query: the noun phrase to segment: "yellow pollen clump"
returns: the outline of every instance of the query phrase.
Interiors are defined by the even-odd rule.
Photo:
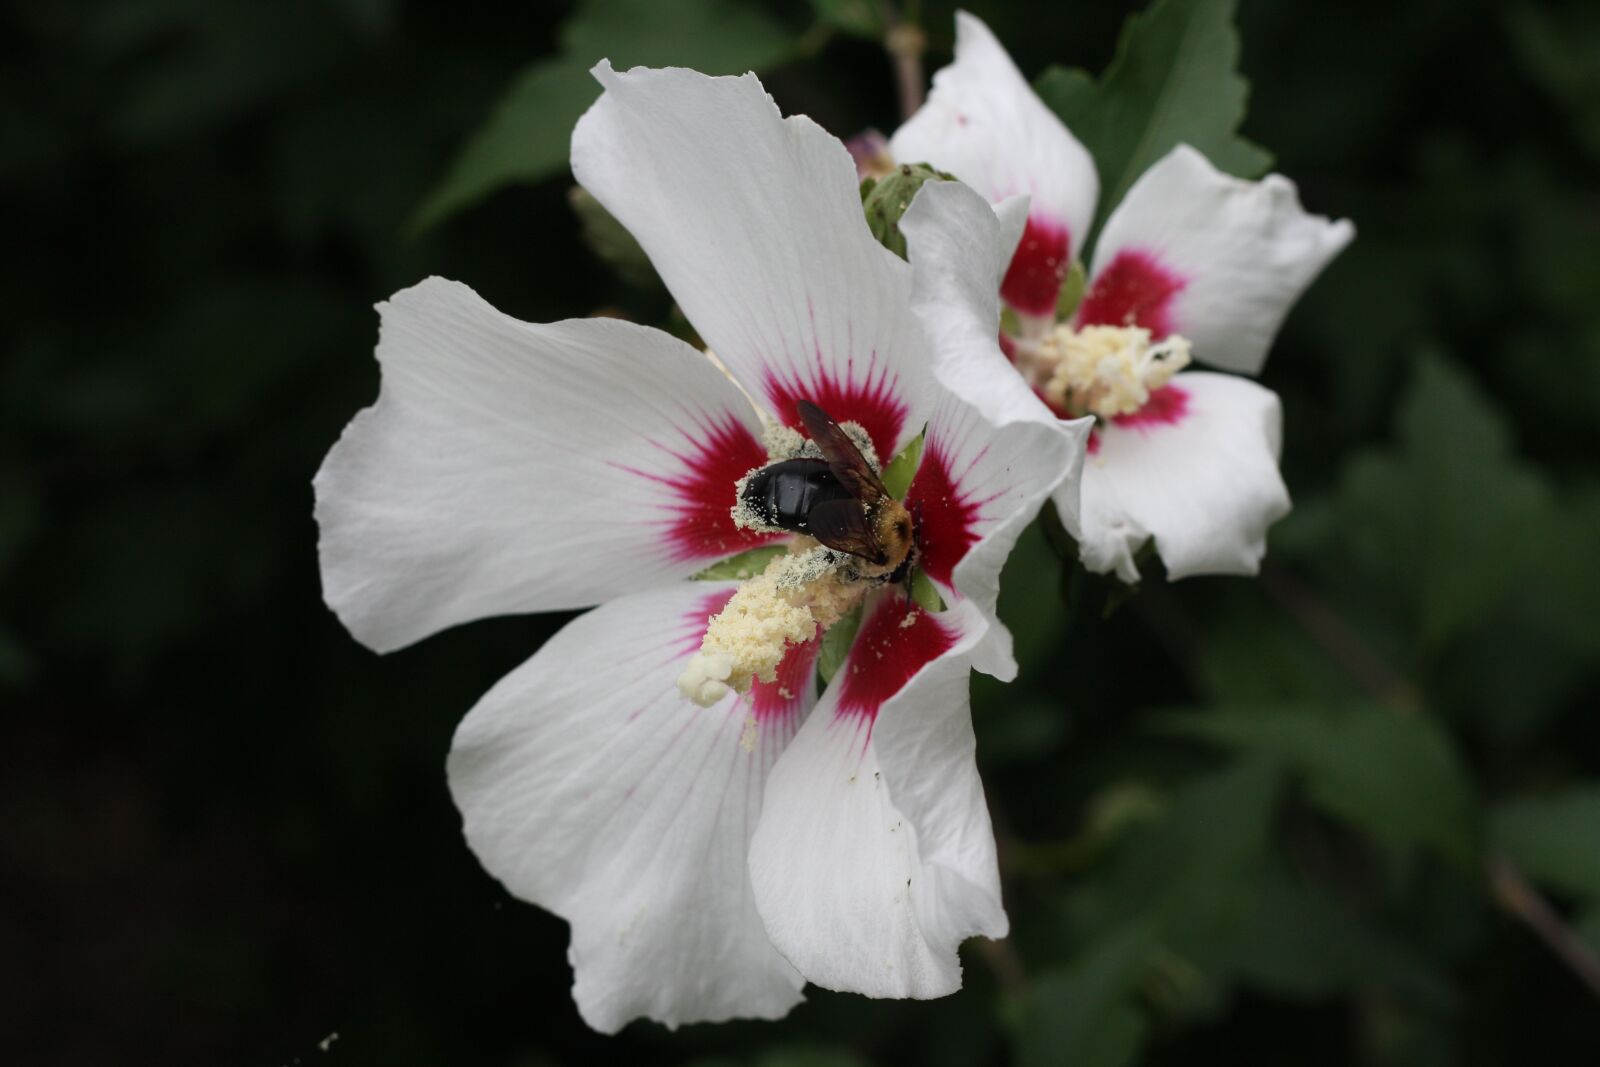
[[[1164,385],[1191,360],[1191,343],[1178,334],[1152,344],[1150,330],[1135,326],[1089,326],[1076,330],[1062,324],[1033,348],[1031,363],[1047,399],[1074,415],[1089,414],[1104,418],[1133,414],[1149,400],[1150,392]]]
[[[710,620],[700,650],[691,658],[677,682],[681,695],[701,706],[711,706],[732,690],[744,694],[756,680],[772,683],[787,647],[811,640],[820,631],[832,626],[859,601],[868,586],[841,567],[835,554],[823,548],[813,547],[775,557],[761,574],[741,585],[721,612]]]

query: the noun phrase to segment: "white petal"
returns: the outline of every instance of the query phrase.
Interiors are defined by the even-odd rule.
[[[1007,682],[1016,675],[1009,632],[995,615],[1000,572],[1018,537],[1046,499],[1066,481],[1077,482],[1083,464],[1090,419],[1067,424],[1051,417],[994,425],[973,406],[946,392],[930,417],[920,465],[907,494],[907,503],[917,519],[921,549],[919,565],[944,590],[945,598],[970,600],[992,624],[973,654],[974,667]]]
[[[1138,579],[1132,556],[1151,535],[1171,579],[1202,574],[1255,574],[1264,554],[1267,528],[1290,511],[1289,496],[1277,469],[1282,411],[1276,394],[1246,379],[1206,372],[1187,372],[1178,375],[1143,413],[1103,427],[1083,471],[1081,559],[1090,570],[1117,573],[1129,582]]]
[[[853,161],[842,144],[803,115],[784,119],[755,76],[713,79],[685,69],[614,71],[604,62],[594,72],[606,90],[577,126],[572,143],[573,170],[579,181],[635,235],[696,330],[748,390],[792,426],[796,399],[811,399],[840,422],[855,421],[867,429],[884,460],[920,428],[926,357],[909,310],[910,268],[874,240],[864,222]]]
[[[779,1018],[801,1000],[801,979],[770,945],[754,908],[747,870],[747,847],[758,817],[766,776],[815,695],[811,655],[795,654],[781,671],[778,682],[703,710],[679,698],[675,678],[699,643],[707,615],[721,609],[733,586],[687,583],[621,598],[576,619],[485,696],[459,727],[449,762],[450,788],[464,817],[467,840],[482,862],[513,894],[549,909],[571,922],[575,998],[586,1022],[607,1033],[642,1015],[670,1025],[740,1017]]]
[[[1078,323],[1143,324],[1159,337],[1178,332],[1193,342],[1195,358],[1213,365],[1249,374],[1259,372],[1275,334],[1295,300],[1323,268],[1355,236],[1351,222],[1307,214],[1300,205],[1294,184],[1278,174],[1253,183],[1223,174],[1192,147],[1181,144],[1144,172],[1108,220],[1095,250],[1091,284],[1077,315]]]
[[[899,162],[927,162],[951,173],[995,203],[1018,194],[1032,195],[1028,232],[1017,250],[1016,275],[1006,278],[1006,300],[1030,315],[1049,314],[1054,308],[1061,279],[1086,238],[1098,195],[1098,176],[1088,152],[1038,97],[985,23],[962,11],[956,17],[957,37],[954,63],[936,73],[927,103],[891,137],[891,151]]]
[[[913,307],[929,339],[936,374],[943,385],[977,407],[995,424],[1024,418],[1054,423],[1056,417],[1026,383],[999,347],[1000,325],[999,287],[1027,205],[1026,198],[1014,197],[995,208],[961,183],[937,182],[924,185],[901,221],[913,270]]]
[[[876,602],[841,672],[774,769],[749,857],[757,905],[773,943],[810,981],[827,988],[881,997],[938,998],[961,987],[958,945],[970,935],[1004,936],[1006,928],[992,833],[974,760],[967,693],[970,653],[985,629],[982,618],[970,603],[935,616],[912,610],[896,592]]]
[[[973,600],[994,624],[976,656],[976,668],[1009,681],[1015,671],[1009,632],[994,616],[1000,570],[1017,537],[1052,490],[1077,506],[1079,477],[1092,418],[1062,423],[1024,381],[998,347],[999,307],[996,285],[1006,263],[1008,226],[1014,234],[1024,200],[1016,197],[993,209],[972,191],[954,182],[926,184],[902,221],[914,274],[914,306],[930,340],[942,394],[929,421],[923,464],[908,498],[922,516],[925,570],[941,585]]]
[[[383,376],[378,402],[354,418],[314,479],[324,597],[355,637],[380,652],[398,648],[453,624],[496,614],[574,608],[688,576],[713,561],[761,542],[730,522],[735,480],[767,457],[756,437],[760,426],[746,398],[699,353],[665,333],[616,320],[592,319],[533,326],[499,313],[465,286],[433,277],[379,305],[382,323],[377,353]]]

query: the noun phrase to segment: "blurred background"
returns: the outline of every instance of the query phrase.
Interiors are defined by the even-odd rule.
[[[1008,951],[966,951],[967,988],[939,1003],[890,1003],[817,992],[785,1022],[589,1033],[570,1004],[565,924],[506,895],[466,850],[442,772],[452,730],[476,698],[565,620],[546,616],[475,623],[380,659],[347,637],[319,599],[309,478],[347,420],[376,395],[374,302],[432,272],[462,280],[517,317],[545,321],[608,309],[660,324],[670,304],[646,273],[609,267],[569,201],[566,135],[594,90],[581,73],[597,59],[760,72],[786,112],[805,112],[841,136],[898,122],[895,86],[868,4],[721,0],[430,4],[414,0],[61,0],[0,11],[0,292],[0,1061],[19,1064],[555,1065],[600,1062],[836,1067],[876,1064],[1490,1065],[1600,1063],[1600,995],[1579,973],[1600,937],[1600,8],[1471,0],[1243,0],[1239,68],[1253,85],[1243,134],[1272,150],[1312,211],[1355,219],[1360,235],[1293,313],[1263,377],[1286,405],[1285,473],[1298,507],[1276,530],[1263,579],[1155,580],[1121,606],[1081,578],[1066,600],[1038,593],[1037,570],[1060,571],[1044,531],[1029,532],[1012,564],[1033,586],[1002,601],[1023,661],[1016,685],[976,684],[979,750],[999,829],[1013,935]],[[1032,77],[1053,63],[1103,70],[1132,4],[972,2]],[[949,60],[952,4],[924,3],[929,71]]]

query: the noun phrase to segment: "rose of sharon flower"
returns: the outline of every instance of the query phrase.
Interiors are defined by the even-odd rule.
[[[459,728],[447,769],[472,850],[508,890],[569,920],[577,1006],[589,1025],[609,1033],[640,1015],[667,1023],[785,1015],[806,982],[881,997],[939,997],[960,987],[959,942],[1006,934],[992,833],[974,760],[968,700],[969,669],[1014,676],[1009,635],[993,616],[1000,566],[1019,532],[1072,468],[1084,440],[1034,419],[996,420],[938,384],[931,362],[997,356],[998,284],[1009,248],[987,203],[955,182],[919,199],[910,212],[912,259],[961,244],[960,259],[917,271],[968,280],[965,306],[943,309],[961,329],[942,332],[912,312],[913,268],[869,236],[847,150],[806,117],[783,118],[754,76],[712,79],[684,69],[615,72],[604,62],[594,71],[605,92],[576,127],[571,151],[576,178],[633,233],[719,362],[660,331],[606,318],[533,325],[503,316],[461,284],[431,278],[381,304],[379,401],[352,421],[315,480],[325,598],[355,637],[380,652],[401,647],[455,623],[502,613],[588,608],[478,702]],[[764,521],[740,491],[772,464],[816,456],[801,429],[820,412],[847,438],[867,482],[921,433],[924,446],[903,503],[843,500],[830,522],[901,516],[914,546],[908,559],[870,560]],[[819,695],[816,668],[822,630],[857,606],[862,620],[842,667]],[[743,583],[689,579],[713,564],[760,546],[784,547],[762,574]],[[929,612],[906,595],[919,570],[948,607]],[[966,227],[958,242],[943,233],[945,204]],[[1019,385],[1018,409],[1037,405]]]
[[[1146,170],[1108,218],[1094,250],[1086,293],[1069,321],[1057,321],[1056,309],[1064,280],[1094,217],[1099,184],[1090,155],[1033,91],[989,29],[974,16],[959,13],[955,62],[936,74],[928,101],[891,139],[892,155],[903,162],[926,162],[952,173],[997,204],[1018,193],[1031,195],[1025,226],[1000,290],[1019,326],[1003,340],[1012,365],[1060,418],[1091,416],[1097,421],[1082,479],[1081,510],[1069,492],[1057,498],[1064,522],[1079,541],[1085,566],[1137,581],[1135,555],[1152,536],[1169,576],[1257,572],[1269,526],[1289,511],[1289,497],[1277,470],[1282,410],[1275,394],[1239,376],[1184,370],[1192,359],[1251,376],[1260,370],[1273,337],[1296,297],[1353,237],[1353,225],[1305,213],[1292,183],[1278,174],[1254,183],[1223,175],[1193,148],[1182,144]]]

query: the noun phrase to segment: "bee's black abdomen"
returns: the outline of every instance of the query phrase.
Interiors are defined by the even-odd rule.
[[[741,501],[766,524],[796,533],[809,533],[807,516],[814,507],[829,500],[853,499],[822,459],[803,457],[773,463],[752,475],[745,484]]]

